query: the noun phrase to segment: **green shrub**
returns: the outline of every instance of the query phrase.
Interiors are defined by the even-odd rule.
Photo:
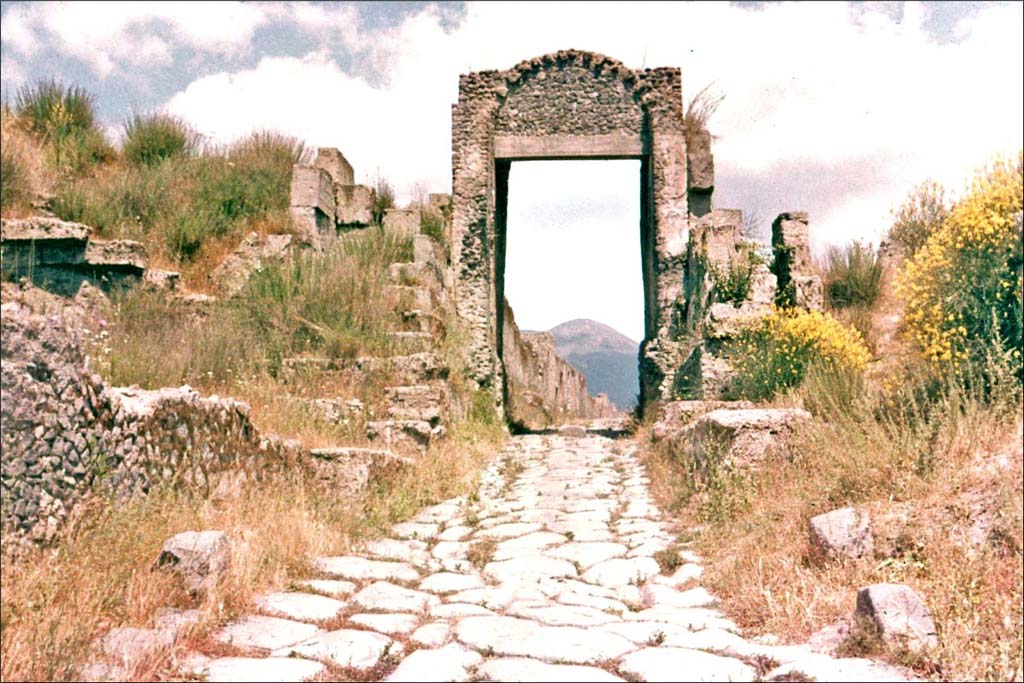
[[[710,270],[714,283],[712,293],[713,301],[732,303],[737,306],[749,298],[754,267],[759,263],[759,257],[753,249],[749,249],[745,257],[741,256],[730,261],[727,267],[721,268],[712,266]]]
[[[109,161],[116,157],[116,152],[96,125],[94,99],[92,95],[79,86],[67,86],[57,80],[44,80],[20,89],[15,96],[15,112],[29,130],[50,143],[55,167],[60,172],[75,174],[92,165]]]
[[[385,212],[389,209],[395,207],[395,199],[393,187],[387,180],[379,175],[372,190],[372,206],[371,213],[374,224],[382,227]]]
[[[439,244],[445,244],[444,225],[444,221],[442,217],[428,211],[424,210],[421,212],[420,233],[430,237]]]
[[[932,180],[928,180],[913,188],[899,208],[893,211],[893,222],[888,232],[888,239],[907,257],[913,256],[942,225],[949,213],[950,207],[944,187]]]
[[[742,334],[725,348],[736,372],[731,389],[734,398],[757,400],[767,399],[788,388],[799,386],[812,365],[821,364],[836,372],[858,374],[865,368],[870,358],[870,354],[859,332],[844,325],[829,315],[816,311],[777,310],[765,318],[760,325]]]
[[[197,136],[186,121],[178,117],[163,113],[135,114],[124,123],[125,138],[123,152],[126,160],[136,165],[152,165],[176,156],[190,154],[196,148]]]
[[[877,251],[869,245],[856,241],[844,246],[831,246],[828,251],[824,277],[825,291],[828,300],[833,308],[844,308],[854,306],[871,306],[877,298],[880,290],[882,267]]]
[[[1002,356],[1011,363],[1018,378],[1022,375],[1021,353],[1024,324],[1022,317],[1022,237],[1019,217],[1024,201],[1023,154],[1019,151],[1015,159],[1002,159],[975,178],[969,193],[954,206],[939,229],[931,235],[914,256],[906,261],[897,283],[897,290],[905,303],[905,325],[911,339],[926,357],[936,364],[957,369],[968,367],[981,368],[991,363],[994,356]]]
[[[56,131],[85,131],[95,128],[95,110],[94,97],[84,89],[78,86],[68,86],[57,80],[51,79],[41,81],[20,88],[15,95],[15,112],[22,120],[26,121],[30,130],[38,135],[49,136]]]

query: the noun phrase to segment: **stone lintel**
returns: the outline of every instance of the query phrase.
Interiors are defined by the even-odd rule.
[[[495,159],[518,160],[571,159],[603,159],[640,158],[644,153],[644,146],[640,135],[607,134],[600,135],[494,136],[494,155]]]

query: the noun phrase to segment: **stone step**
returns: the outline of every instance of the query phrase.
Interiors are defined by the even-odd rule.
[[[365,413],[366,408],[364,402],[358,399],[328,398],[320,398],[314,399],[302,397],[288,397],[288,401],[300,407],[311,415],[330,423],[340,423],[350,418],[358,417]]]
[[[429,263],[416,263],[400,262],[391,264],[388,269],[388,277],[393,284],[401,286],[427,287],[436,290],[441,284],[440,274],[435,266]]]
[[[388,449],[338,446],[311,449],[309,452],[311,464],[319,479],[326,482],[338,491],[339,495],[356,495],[366,490],[375,482],[400,472],[412,464],[411,460]]]
[[[434,338],[429,332],[413,331],[394,331],[388,333],[389,338],[392,342],[396,350],[404,354],[427,351],[434,346]]]
[[[426,332],[432,335],[436,338],[440,338],[445,334],[446,328],[444,320],[442,317],[434,313],[428,312],[418,309],[410,309],[399,313],[400,320],[398,326],[401,331],[409,331]]]
[[[443,437],[447,431],[440,425],[433,425],[429,422],[424,420],[408,420],[390,419],[370,422],[366,424],[366,436],[372,441],[379,441],[390,446],[397,446],[411,449],[426,450],[433,440]]]
[[[437,293],[428,287],[422,286],[389,285],[384,289],[387,296],[395,302],[395,306],[399,310],[417,309],[430,312],[441,308]]]
[[[425,421],[435,426],[441,423],[447,413],[449,397],[444,384],[418,384],[388,387],[385,391],[388,407],[388,415],[391,419],[404,420]]]
[[[419,384],[435,380],[443,380],[448,377],[450,370],[433,352],[426,351],[387,357],[362,357],[353,359],[312,356],[301,356],[284,359],[281,369],[285,375],[296,375],[335,372],[346,372],[354,374],[374,375],[389,374],[395,382],[403,384]]]

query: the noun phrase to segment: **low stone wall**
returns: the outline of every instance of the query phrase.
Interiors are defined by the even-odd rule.
[[[67,522],[81,502],[97,494],[121,497],[145,492],[162,483],[196,487],[208,493],[216,484],[216,474],[229,471],[257,477],[265,470],[293,464],[302,454],[296,443],[261,438],[249,419],[249,405],[234,400],[215,397],[204,398],[188,387],[153,390],[107,387],[101,378],[90,371],[76,327],[65,316],[40,316],[15,300],[2,305],[2,361],[0,365],[2,457],[0,461],[0,491],[4,551],[27,540],[48,542]]]
[[[553,337],[547,333],[521,333],[516,324],[511,308],[505,300],[503,321],[503,359],[508,385],[508,413],[512,420],[532,429],[542,428],[562,419],[571,417],[592,418],[609,417],[619,413],[604,394],[594,397],[589,394],[583,374],[556,354]]]

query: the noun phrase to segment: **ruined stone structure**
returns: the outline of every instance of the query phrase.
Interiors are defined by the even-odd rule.
[[[63,296],[74,296],[84,281],[107,291],[121,287],[132,286],[144,281],[149,285],[165,289],[175,289],[179,274],[167,271],[147,270],[147,255],[143,244],[130,240],[97,240],[92,238],[92,228],[83,224],[63,221],[49,216],[35,216],[30,218],[0,221],[0,242],[3,279],[9,281],[27,278],[41,288]]]
[[[640,159],[641,223],[637,234],[642,243],[646,333],[641,352],[641,391],[644,402],[668,397],[677,355],[676,333],[679,323],[676,301],[682,293],[688,215],[687,146],[683,123],[681,72],[677,67],[633,71],[614,59],[588,52],[568,50],[525,61],[506,71],[486,71],[463,75],[452,121],[453,171],[452,262],[456,272],[456,299],[458,314],[471,328],[468,355],[475,381],[493,387],[500,398],[504,379],[503,365],[502,312],[508,179],[512,161],[547,159]]]
[[[750,251],[740,241],[741,213],[713,210],[714,168],[709,131],[684,123],[681,74],[678,68],[633,70],[610,58],[589,52],[566,50],[522,62],[510,70],[469,73],[461,76],[459,99],[452,109],[453,197],[451,252],[458,315],[471,327],[468,356],[475,381],[493,387],[499,402],[507,393],[508,354],[504,331],[503,285],[509,172],[514,161],[560,159],[639,159],[641,214],[638,236],[641,243],[646,331],[639,358],[641,405],[669,400],[683,393],[699,397],[720,393],[722,382],[716,377],[728,373],[704,334],[707,316],[717,313],[731,330],[737,316],[721,307],[712,311],[715,268],[734,268]],[[820,282],[810,272],[806,213],[781,215],[772,236],[777,265],[761,264],[751,274],[750,303],[736,302],[744,318],[755,320],[771,308],[778,278],[789,305],[820,307]]]

